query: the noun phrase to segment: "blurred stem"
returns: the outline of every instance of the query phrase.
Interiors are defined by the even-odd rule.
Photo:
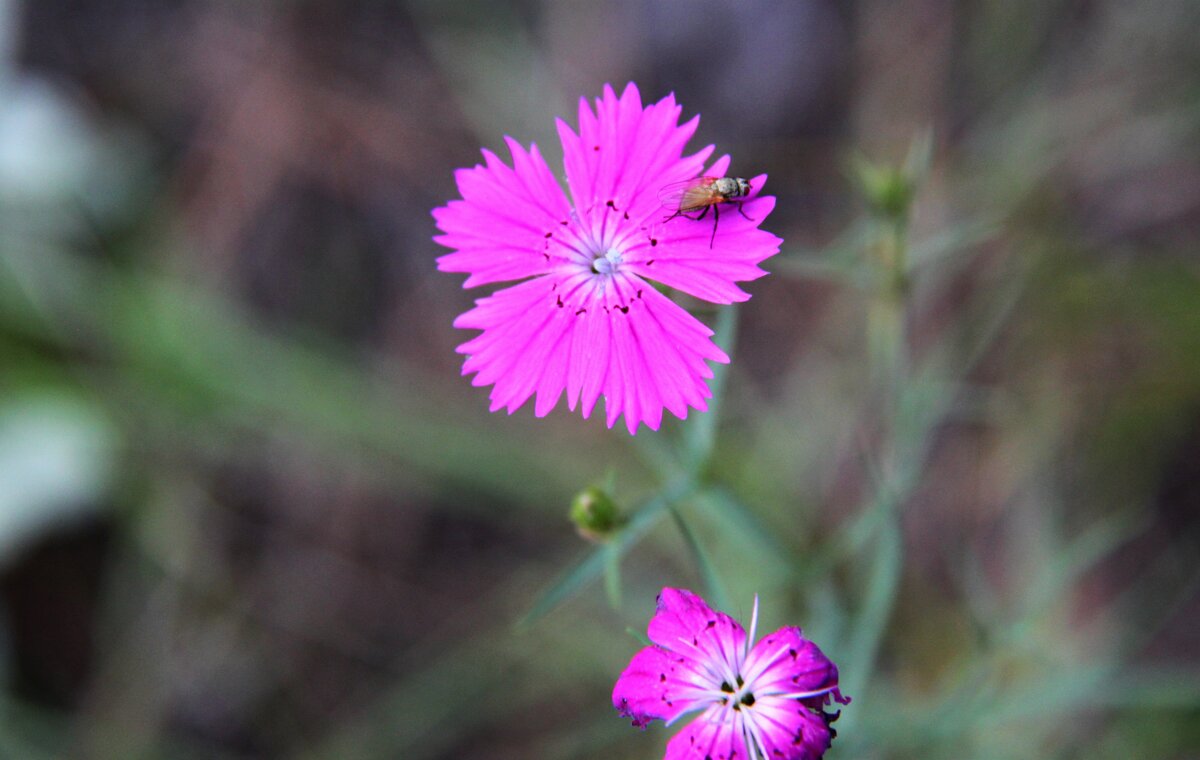
[[[605,562],[604,582],[606,594],[610,605],[613,609],[619,609],[621,604],[621,549],[615,544],[611,543],[604,546]]]
[[[879,536],[867,585],[866,598],[852,635],[848,660],[856,665],[845,677],[844,691],[852,697],[859,697],[870,679],[886,627],[893,609],[903,563],[903,542],[897,515],[893,509],[888,515]],[[844,724],[847,728],[854,723],[860,711],[849,711]]]
[[[671,504],[668,508],[703,578],[709,598],[718,609],[729,609],[729,598],[724,585],[719,576],[713,563],[692,529],[685,520],[677,505]]]
[[[711,384],[712,396],[708,403],[708,412],[694,415],[692,422],[685,428],[684,455],[689,471],[698,476],[704,470],[713,452],[728,364],[717,364],[714,368],[714,374]],[[714,340],[728,356],[732,357],[736,346],[736,340],[738,309],[732,306],[726,306],[718,311]]]
[[[875,502],[880,512],[864,602],[851,636],[848,661],[853,664],[845,679],[845,690],[852,696],[861,695],[872,676],[885,631],[895,605],[903,564],[903,541],[898,513],[903,497],[902,459],[900,451],[901,403],[909,376],[909,361],[906,324],[909,283],[907,272],[907,214],[906,210],[881,222],[879,232],[870,250],[884,274],[868,311],[868,350],[874,388],[880,401],[881,428],[878,460],[880,468],[875,477]],[[846,714],[846,728],[855,723],[859,710]]]
[[[871,250],[883,274],[877,291],[868,308],[867,334],[869,359],[875,386],[880,391],[885,403],[885,420],[895,422],[899,397],[903,390],[908,369],[906,343],[906,310],[909,287],[907,268],[907,220],[902,217],[884,221]]]
[[[723,536],[733,537],[739,534],[748,548],[761,553],[765,557],[786,566],[795,560],[795,551],[784,543],[778,533],[773,531],[745,504],[728,489],[720,485],[713,485],[697,493],[697,506],[715,521]]]

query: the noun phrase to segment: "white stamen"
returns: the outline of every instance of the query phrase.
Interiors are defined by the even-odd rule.
[[[754,639],[756,632],[759,602],[758,594],[755,594],[751,622],[748,636],[745,642],[745,647],[739,667],[741,670],[741,664],[744,663],[754,643]]]
[[[805,699],[823,696],[830,694],[836,686],[832,686],[826,688],[808,692],[763,692],[764,696],[776,697],[782,699]]]
[[[622,256],[616,249],[610,248],[603,255],[596,258],[592,261],[592,267],[595,272],[601,274],[614,274],[622,261]]]
[[[759,758],[767,758],[767,753],[762,728],[758,726],[751,711],[746,710],[743,715],[743,737],[748,749],[754,751]]]

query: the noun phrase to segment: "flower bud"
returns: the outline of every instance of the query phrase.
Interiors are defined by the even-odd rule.
[[[903,219],[907,217],[916,192],[916,182],[901,167],[873,164],[859,156],[852,164],[852,176],[861,194],[876,215],[890,219]]]
[[[569,515],[579,534],[586,539],[598,543],[606,542],[626,521],[616,504],[602,488],[590,485],[574,497],[571,505]]]

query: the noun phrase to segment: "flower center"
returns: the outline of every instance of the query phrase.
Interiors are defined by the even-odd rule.
[[[599,274],[609,275],[615,274],[622,262],[622,254],[614,248],[610,248],[603,253],[596,255],[592,262],[592,267],[593,271]]]
[[[740,710],[743,706],[748,707],[753,706],[756,700],[750,686],[747,686],[740,675],[736,677],[736,687],[732,685],[727,681],[722,682],[720,689],[723,693],[731,695],[722,699],[722,703],[729,706],[735,711]]]

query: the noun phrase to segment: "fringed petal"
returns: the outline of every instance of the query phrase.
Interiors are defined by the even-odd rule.
[[[700,702],[693,669],[689,668],[685,659],[659,647],[647,647],[637,653],[616,682],[612,696],[613,705],[622,716],[631,718],[635,726],[644,727],[652,720],[662,720],[669,723],[679,716],[696,708]]]
[[[690,723],[668,743],[664,760],[756,760],[745,743],[743,721],[740,714],[735,713],[733,720],[716,719],[721,713],[713,708]]]
[[[639,424],[644,422],[650,429],[659,429],[664,407],[681,419],[686,417],[688,406],[704,412],[711,393],[705,382],[714,375],[706,361],[728,362],[728,357],[711,340],[712,332],[686,311],[639,278],[628,276],[613,277],[602,302],[592,309],[594,317],[607,319],[608,363],[602,388],[608,426],[612,426],[623,414],[628,432],[635,434]]]
[[[799,627],[786,627],[763,638],[755,645],[747,658],[744,676],[755,684],[756,690],[776,694],[804,694],[827,693],[838,686],[838,670],[832,661],[812,642],[806,639]]]
[[[730,667],[729,678],[736,674],[745,648],[746,634],[741,625],[727,614],[713,610],[697,595],[684,589],[664,588],[658,597],[657,610],[648,627],[648,636],[652,642],[694,659],[710,663],[722,663]],[[714,669],[714,675],[722,679],[727,675]]]
[[[782,760],[819,760],[830,747],[833,736],[828,717],[811,711],[799,701],[766,697],[755,702],[751,719],[767,757]]]
[[[605,86],[603,97],[596,100],[594,112],[586,100],[581,99],[579,107],[579,133],[574,132],[562,119],[557,124],[564,151],[564,163],[575,208],[585,222],[609,234],[616,230],[615,222],[629,222],[628,227],[642,227],[662,209],[656,195],[663,185],[697,176],[713,148],[709,146],[689,156],[683,156],[683,149],[698,127],[698,117],[679,125],[681,110],[671,95],[643,109],[637,87],[630,83],[618,99],[611,86]],[[607,215],[610,200],[618,215]]]
[[[454,327],[483,330],[482,334],[460,345],[458,351],[469,356],[462,368],[476,386],[495,385],[491,394],[492,412],[504,408],[511,413],[536,393],[535,415],[548,414],[565,392],[570,409],[582,400],[582,414],[588,417],[600,395],[604,397],[607,421],[610,428],[622,415],[631,434],[643,423],[657,430],[665,408],[683,419],[689,406],[703,411],[710,393],[705,382],[713,374],[706,361],[728,362],[728,358],[711,340],[711,330],[637,277],[591,278],[588,274],[553,274],[507,288],[477,301],[476,307],[457,318]]]
[[[464,288],[546,274],[565,256],[566,249],[554,237],[570,214],[570,204],[535,145],[528,151],[511,138],[506,138],[514,163],[512,169],[491,151],[483,151],[486,164],[456,171],[456,179],[462,198],[432,211],[438,227],[444,234],[434,237],[435,242],[456,250],[437,259],[439,271],[469,273]]]

